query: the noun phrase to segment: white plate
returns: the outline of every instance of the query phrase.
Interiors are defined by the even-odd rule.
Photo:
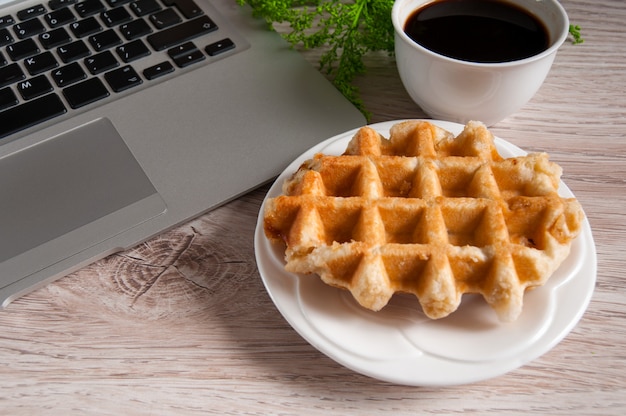
[[[465,295],[459,310],[444,319],[430,320],[424,316],[414,295],[396,295],[381,312],[372,312],[359,306],[349,292],[328,286],[316,276],[300,276],[284,271],[284,247],[270,243],[263,234],[263,202],[255,234],[255,254],[261,277],[270,296],[278,309],[291,326],[314,347],[342,365],[367,376],[398,384],[422,386],[437,386],[469,383],[498,376],[517,368],[547,352],[565,337],[581,318],[591,298],[596,278],[596,251],[589,224],[585,221],[580,235],[573,243],[570,255],[544,286],[525,294],[523,313],[513,324],[499,323],[495,314],[479,295]],[[316,153],[341,154],[357,129],[329,138],[297,158],[277,179],[265,198],[279,196],[283,183],[302,163]],[[508,157],[526,154],[522,149],[496,137],[496,145],[501,155]],[[455,123],[428,120],[457,135],[464,126]],[[399,121],[392,121],[370,125],[387,138],[390,127]],[[574,196],[562,183],[560,191],[563,196]]]

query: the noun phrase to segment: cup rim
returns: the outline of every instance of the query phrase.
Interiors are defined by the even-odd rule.
[[[428,49],[411,39],[404,31],[404,22],[400,22],[400,9],[405,1],[395,0],[391,13],[392,22],[397,39],[398,35],[403,40],[413,47],[435,58],[450,62],[463,64],[469,66],[475,67],[490,68],[517,66],[536,61],[541,59],[556,52],[565,41],[569,33],[569,18],[563,6],[556,0],[549,0],[556,8],[564,21],[563,29],[555,41],[547,48],[538,54],[525,58],[503,62],[476,62],[449,57]]]

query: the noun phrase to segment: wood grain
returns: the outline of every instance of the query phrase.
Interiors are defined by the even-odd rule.
[[[626,414],[626,305],[624,300],[626,260],[626,80],[626,8],[621,0],[562,0],[572,22],[582,26],[585,44],[563,44],[550,75],[539,92],[523,109],[492,128],[497,135],[525,149],[546,151],[564,168],[564,180],[581,201],[592,227],[598,255],[597,286],[587,312],[569,335],[545,355],[501,377],[464,386],[444,388],[414,388],[388,384],[358,374],[335,363],[303,340],[284,320],[265,291],[255,265],[253,236],[258,210],[268,187],[264,187],[126,252],[113,255],[22,298],[0,313],[0,413],[10,415],[122,415],[279,414],[285,415],[370,414],[619,415]],[[393,59],[382,53],[367,56],[368,73],[357,80],[373,122],[425,116],[403,90]],[[306,51],[305,56],[314,64],[318,52]]]

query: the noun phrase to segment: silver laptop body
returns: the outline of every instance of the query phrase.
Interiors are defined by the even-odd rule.
[[[65,107],[67,111],[35,126],[14,132],[15,126],[35,118],[21,95],[35,84],[37,75],[29,74],[27,58],[10,59],[20,38],[18,14],[28,20],[29,9],[43,6],[47,12],[35,11],[45,30],[34,38],[41,52],[57,52],[64,44],[47,49],[39,43],[48,40],[50,7],[47,0],[11,2],[0,7],[0,24],[7,15],[16,20],[5,27],[15,40],[0,48],[6,66],[16,63],[24,69],[25,77],[4,87],[7,95],[15,94],[24,111],[12,110],[4,118],[0,111],[0,128],[5,134],[0,140],[0,299],[4,307],[18,297],[107,255],[131,247],[159,233],[210,210],[272,179],[293,159],[313,145],[336,134],[366,123],[362,116],[323,76],[263,23],[251,17],[250,9],[238,6],[235,0],[194,0],[215,28],[193,38],[155,50],[145,35],[139,37],[151,52],[146,58],[128,63],[123,60],[126,27],[105,25],[101,12],[90,16],[102,24],[102,32],[112,29],[122,41],[109,48],[119,63],[115,68],[93,75],[89,69],[103,37],[83,37],[91,55],[75,60],[89,78],[99,78],[109,96],[73,109],[73,97],[81,97],[83,90],[75,87],[70,96],[52,80],[52,90],[42,96],[57,95],[47,103]],[[58,58],[58,66],[41,73],[47,77],[69,64]],[[136,7],[124,1],[118,7],[125,7],[132,18],[137,19]],[[162,8],[180,1],[186,8],[190,2],[179,0],[156,0]],[[115,91],[111,85],[119,80],[132,86]],[[169,62],[174,71],[159,75],[164,62]],[[77,4],[69,4],[78,21],[87,19],[76,12]],[[146,69],[156,71],[159,77],[148,80]],[[131,66],[135,72],[106,73]],[[220,53],[211,56],[209,45]],[[152,24],[148,13],[141,18]],[[187,66],[185,59],[198,60]],[[197,50],[188,50],[190,41]]]

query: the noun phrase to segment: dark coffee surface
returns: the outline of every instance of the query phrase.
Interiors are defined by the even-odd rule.
[[[549,40],[546,28],[541,21],[527,11],[503,1],[493,0],[438,0],[416,10],[409,18],[405,26],[405,33],[416,42],[428,49],[451,58],[475,62],[486,63],[507,62],[527,58],[543,51],[548,48]]]

